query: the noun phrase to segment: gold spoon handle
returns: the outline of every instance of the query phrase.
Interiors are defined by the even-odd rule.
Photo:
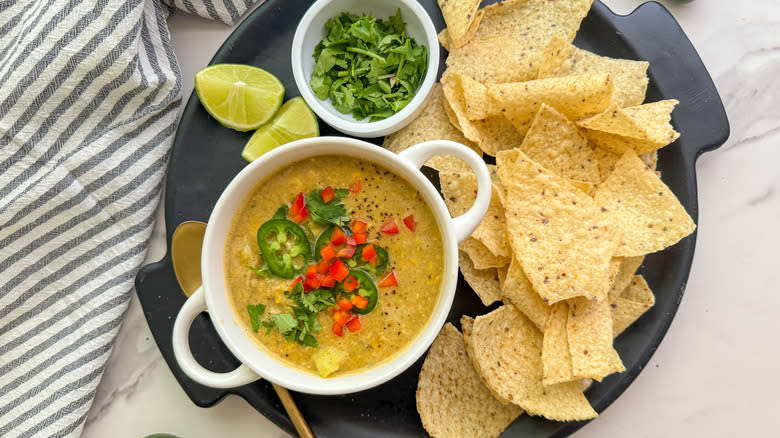
[[[276,384],[272,384],[273,387],[292,422],[296,430],[301,438],[315,438],[306,421],[298,408],[291,395],[287,389]]]

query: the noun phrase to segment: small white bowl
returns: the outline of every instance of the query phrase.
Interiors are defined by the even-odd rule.
[[[294,35],[291,54],[292,69],[297,88],[306,102],[321,120],[336,129],[346,134],[363,138],[384,136],[402,128],[412,121],[422,109],[422,104],[430,92],[437,78],[439,61],[439,46],[436,29],[425,9],[415,0],[318,0],[309,9],[301,19]],[[316,45],[326,36],[325,27],[327,20],[344,12],[360,15],[366,13],[385,20],[394,15],[399,8],[406,27],[406,33],[419,44],[427,46],[428,62],[425,76],[413,99],[400,111],[387,119],[371,122],[367,118],[360,121],[356,120],[351,113],[344,114],[335,109],[329,99],[324,101],[318,99],[313,93],[309,84],[315,63],[313,56]]]
[[[344,137],[314,137],[293,142],[283,148],[276,148],[249,164],[231,181],[218,200],[210,216],[205,233],[201,258],[203,285],[189,297],[177,315],[172,335],[174,355],[182,371],[197,382],[215,388],[238,387],[263,378],[295,391],[316,394],[345,394],[370,388],[385,382],[403,372],[425,353],[444,324],[454,298],[458,272],[458,244],[465,240],[480,223],[488,208],[491,192],[491,183],[488,169],[482,158],[465,146],[447,140],[435,140],[411,147],[397,154],[363,141]],[[428,321],[414,340],[401,351],[373,367],[350,374],[327,378],[286,365],[254,344],[234,316],[225,283],[224,259],[225,243],[233,216],[244,198],[266,177],[292,162],[311,157],[334,154],[352,157],[382,165],[407,181],[419,192],[433,213],[442,237],[444,262],[440,295]],[[437,154],[450,154],[465,160],[475,172],[478,183],[478,192],[473,206],[461,216],[452,217],[437,190],[419,169],[426,160]],[[242,365],[229,373],[215,373],[204,368],[193,357],[189,344],[189,331],[194,318],[206,310],[219,336]]]

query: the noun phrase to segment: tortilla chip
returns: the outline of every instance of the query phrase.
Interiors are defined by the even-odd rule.
[[[563,301],[551,306],[550,316],[546,324],[543,337],[542,361],[543,365],[543,385],[547,386],[559,383],[573,381],[575,378],[572,369],[572,363],[568,343],[567,321],[569,313],[569,308],[567,302]]]
[[[575,124],[570,121],[567,117],[544,102],[535,116],[520,148],[529,158],[561,177],[598,184],[601,180],[597,161],[593,158],[592,149],[588,144],[587,139],[580,134]]]
[[[599,74],[595,75],[582,75],[500,84],[488,84],[487,88],[492,98],[496,100],[502,113],[509,119],[521,134],[526,134],[536,113],[544,102],[550,105],[570,119],[575,120],[588,114],[603,112],[608,108],[612,98],[613,84],[609,74]]]
[[[649,63],[644,61],[637,61],[604,57],[578,48],[561,40],[557,39],[550,43],[547,49],[548,56],[540,63],[538,78],[558,77],[583,74],[609,73],[614,81],[614,89],[613,102],[619,107],[628,107],[643,104],[648,83],[647,70]]]
[[[484,386],[467,353],[463,337],[452,324],[446,323],[432,344],[420,372],[416,394],[416,404],[423,426],[430,435],[440,437],[468,436],[473,437],[498,437],[509,424],[522,413],[522,409],[512,404],[504,404],[494,398],[490,391]]]
[[[607,179],[614,169],[616,163],[620,159],[621,155],[599,147],[593,147],[592,150],[593,156],[598,164],[601,182]]]
[[[552,37],[543,49],[543,53],[540,61],[538,65],[538,71],[537,78],[541,79],[555,77],[565,76],[570,70],[566,61],[570,59],[574,52],[577,48],[570,42],[557,37]]]
[[[543,385],[542,347],[543,341],[541,332],[513,306],[503,306],[488,314],[480,316],[474,320],[472,332],[468,340],[472,360],[476,363],[487,386],[504,398],[520,406],[529,413],[560,421],[579,420],[597,417],[597,413],[592,409],[576,382],[570,382],[547,386]]]
[[[643,163],[633,151],[627,151],[617,163],[613,172],[598,188],[594,197],[595,201],[610,219],[624,232],[622,240],[616,252],[617,256],[638,256],[658,251],[674,244],[694,231],[695,224],[673,193],[658,177],[652,170]]]
[[[483,8],[485,15],[479,28],[475,34],[475,38],[491,35],[503,35],[518,40],[528,52],[534,51],[538,52],[544,49],[552,38],[558,38],[569,43],[573,40],[582,20],[587,14],[593,0],[509,0],[490,5]]]
[[[499,174],[503,184],[507,187],[506,213],[510,244],[524,271],[534,288],[548,304],[579,296],[597,298],[601,293],[601,287],[610,270],[610,261],[620,240],[620,232],[600,210],[592,198],[563,179],[545,170],[520,152],[512,152],[520,156],[514,163],[507,164],[503,156],[498,163]]]
[[[501,288],[501,294],[504,301],[508,301],[513,305],[534,323],[540,331],[544,331],[547,321],[550,317],[551,307],[545,304],[541,297],[535,290],[526,276],[517,260],[513,259],[509,265],[506,277]]]
[[[455,121],[451,121],[453,125],[459,128],[465,137],[478,143],[481,139],[481,135],[472,124],[466,113],[466,102],[462,83],[463,75],[449,71],[445,71],[441,78],[442,89],[446,100],[455,118]]]
[[[606,274],[602,279],[600,285],[593,294],[594,296],[594,300],[600,301],[607,300],[608,296],[608,293],[611,289],[619,272],[621,262],[621,258],[612,258],[609,263],[609,267]]]
[[[465,137],[478,144],[481,150],[490,155],[495,155],[498,151],[518,147],[522,142],[522,137],[516,130],[510,121],[500,114],[481,120],[474,121],[470,120],[467,114],[467,104],[463,89],[463,75],[446,71],[441,79],[444,95],[452,111],[451,122],[460,129]]]
[[[597,185],[591,182],[580,181],[571,179],[567,179],[567,182],[579,189],[588,195],[592,197],[595,192]]]
[[[465,75],[461,75],[461,84],[466,106],[465,110],[467,118],[472,121],[484,119],[491,116],[500,114],[500,108],[488,92],[487,86]]]
[[[585,377],[600,381],[606,376],[615,372],[623,372],[625,368],[618,354],[613,347],[612,317],[610,304],[605,300],[596,301],[578,298],[569,302],[569,315],[567,324],[569,348],[571,356],[573,374],[577,377]]]
[[[502,289],[506,281],[507,276],[509,267],[509,265],[504,266],[499,268],[496,268],[498,276],[499,286],[500,289]]]
[[[658,155],[657,151],[653,151],[645,154],[639,154],[639,158],[650,168],[655,171],[657,167]]]
[[[631,282],[634,275],[644,260],[644,256],[639,256],[635,257],[619,257],[620,265],[618,273],[608,293],[608,301],[613,302],[624,290]]]
[[[476,269],[481,269],[497,268],[505,266],[509,264],[511,259],[509,257],[497,256],[492,253],[484,244],[472,237],[469,237],[459,245],[459,249],[468,254]]]
[[[493,254],[500,257],[511,257],[511,252],[506,233],[504,209],[497,188],[493,185],[491,198],[487,213],[472,234],[472,237],[478,240]],[[455,216],[463,214],[472,206],[476,199],[477,183],[476,176],[472,173],[440,172],[439,176],[442,193],[451,215]]]
[[[640,275],[633,276],[629,285],[627,285],[621,294],[611,305],[611,313],[613,321],[613,336],[616,337],[637,320],[645,312],[655,304],[655,298],[644,278]]]
[[[523,135],[518,132],[510,120],[502,115],[498,115],[488,117],[482,120],[473,121],[472,125],[478,134],[476,142],[483,151],[490,156],[494,156],[500,151],[509,149],[518,148],[522,143],[523,139]]]
[[[450,51],[452,47],[452,42],[447,29],[445,27],[437,36],[437,38],[439,42],[445,50]]]
[[[446,61],[448,71],[459,73],[481,83],[494,83],[517,82],[535,79],[537,75],[537,71],[533,63],[534,57],[514,38],[498,35],[488,36],[489,37],[475,38],[461,48],[451,50]]]
[[[451,125],[456,129],[462,134],[462,128],[458,119],[448,100],[447,101],[446,96],[443,100],[443,106],[447,117]]]
[[[589,140],[601,147],[621,154],[631,149],[638,154],[644,154],[655,151],[675,141],[679,136],[670,123],[672,110],[679,102],[673,99],[625,108],[619,108],[614,104],[604,112],[578,121],[578,125],[585,129],[585,134]]]
[[[473,35],[477,28],[471,30],[473,22],[478,18],[477,13],[481,0],[437,0],[449,33],[451,43],[453,48],[463,47]],[[483,14],[479,14],[480,21]]]
[[[483,303],[483,305],[487,306],[501,299],[501,293],[498,278],[498,274],[496,268],[491,268],[484,270],[479,270],[474,268],[474,264],[466,253],[459,251],[459,266],[464,278]]]
[[[420,115],[408,125],[400,130],[385,137],[382,146],[391,151],[397,153],[411,146],[430,140],[451,140],[466,145],[481,154],[478,147],[467,139],[454,127],[449,122],[444,107],[444,98],[440,83],[436,84],[430,94]],[[445,170],[455,170],[470,171],[470,167],[464,161],[449,154],[434,156],[424,164],[440,171]]]

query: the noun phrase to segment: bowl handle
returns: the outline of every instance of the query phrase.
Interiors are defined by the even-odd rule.
[[[189,332],[194,318],[207,309],[204,290],[202,285],[189,297],[179,312],[174,323],[172,345],[175,358],[183,372],[197,382],[213,388],[232,388],[245,385],[261,378],[243,363],[233,371],[225,373],[217,373],[206,369],[199,364],[192,354],[189,343]]]
[[[489,170],[481,157],[471,149],[459,143],[446,140],[432,140],[412,146],[398,153],[399,156],[409,162],[418,169],[430,158],[436,155],[443,154],[453,155],[465,161],[475,173],[478,185],[476,200],[470,209],[460,216],[454,217],[452,222],[457,242],[461,243],[470,236],[482,220],[487,211],[490,201],[492,186]]]

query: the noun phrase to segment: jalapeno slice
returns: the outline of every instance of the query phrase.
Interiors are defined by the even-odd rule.
[[[378,291],[373,279],[369,274],[361,270],[355,269],[350,269],[350,275],[354,277],[358,283],[358,288],[353,291],[353,294],[357,294],[369,300],[365,308],[361,309],[354,307],[352,309],[353,313],[366,314],[372,311],[376,307],[378,299]]]
[[[354,268],[363,270],[374,276],[378,276],[378,274],[384,272],[388,266],[389,256],[388,252],[383,248],[375,244],[369,243],[367,244],[361,244],[357,246],[355,253],[352,259],[355,263]],[[372,245],[376,253],[378,260],[377,266],[372,265],[369,261],[363,258],[363,250],[367,245]]]
[[[262,255],[269,269],[273,274],[283,278],[291,278],[302,272],[303,267],[311,260],[311,250],[309,241],[303,229],[293,222],[285,219],[272,219],[263,224],[257,231],[257,241]]]

